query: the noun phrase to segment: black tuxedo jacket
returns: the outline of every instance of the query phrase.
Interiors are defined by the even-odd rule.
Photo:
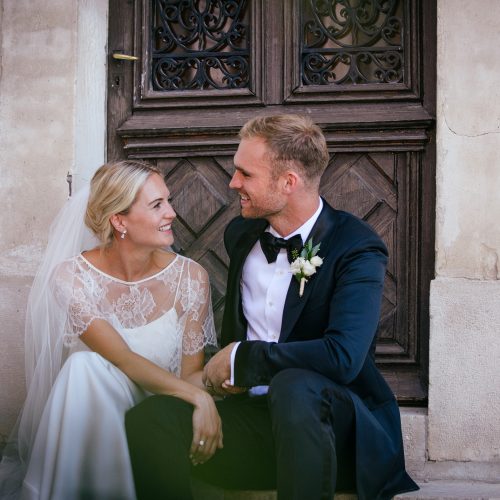
[[[405,471],[399,411],[393,394],[375,365],[374,358],[376,329],[378,325],[387,254],[386,246],[369,225],[350,214],[333,209],[324,200],[324,207],[307,240],[312,237],[314,245],[322,243],[318,255],[323,259],[323,263],[305,285],[303,296],[299,298],[299,283],[293,278],[286,296],[279,342],[246,341],[247,323],[242,310],[240,283],[246,257],[268,224],[266,220],[235,218],[226,228],[224,239],[230,262],[226,300],[221,338],[223,346],[234,341],[242,341],[236,352],[235,365],[235,385],[246,387],[269,384],[275,373],[287,368],[301,368],[319,372],[347,389],[354,403],[356,418],[356,473],[358,498],[363,499],[386,499],[399,492],[419,489]]]

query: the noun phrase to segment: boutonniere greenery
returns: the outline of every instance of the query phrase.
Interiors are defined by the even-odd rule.
[[[323,259],[317,255],[320,248],[320,243],[314,246],[311,238],[304,246],[300,252],[300,253],[296,250],[292,250],[292,258],[294,259],[290,265],[290,270],[299,283],[300,283],[299,296],[302,297],[305,285],[307,282],[309,277],[316,273],[316,269],[322,265]]]

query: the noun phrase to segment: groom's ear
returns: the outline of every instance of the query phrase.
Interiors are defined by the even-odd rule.
[[[283,179],[283,189],[286,194],[292,194],[297,188],[300,182],[300,178],[296,172],[292,170],[284,172]]]

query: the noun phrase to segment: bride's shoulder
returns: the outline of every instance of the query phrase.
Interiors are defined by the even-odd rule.
[[[72,274],[82,267],[83,263],[92,263],[95,258],[94,256],[96,252],[98,253],[100,249],[96,248],[91,250],[80,253],[66,259],[57,264],[54,268],[54,274],[59,277],[62,277],[68,273]]]
[[[79,262],[79,255],[74,256],[60,262],[54,266],[49,276],[49,282],[58,289],[59,288],[65,288],[68,286],[73,287],[76,275],[79,274],[79,270],[81,266]]]
[[[203,278],[208,278],[208,274],[204,267],[200,264],[192,259],[186,256],[171,252],[167,252],[171,255],[170,259],[170,263],[164,267],[168,267],[172,264],[176,264],[184,270],[184,274],[191,276],[199,276]]]
[[[88,267],[93,268],[96,270],[104,272],[110,267],[110,260],[103,251],[102,247],[96,247],[89,250],[85,250],[75,257],[75,261],[82,263],[82,262]]]
[[[166,270],[171,267],[174,263],[179,261],[179,255],[171,251],[162,249],[155,252],[155,266],[163,270]]]
[[[196,279],[202,282],[205,282],[209,280],[208,273],[204,267],[200,264],[192,259],[188,257],[181,256],[185,263],[184,267],[191,280],[192,279]]]
[[[79,255],[75,255],[75,256],[70,257],[60,262],[54,267],[54,271],[57,273],[63,273],[72,270],[74,270],[75,266],[78,262]]]

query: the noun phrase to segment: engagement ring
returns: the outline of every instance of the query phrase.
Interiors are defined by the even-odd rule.
[[[204,446],[205,442],[202,440],[199,441],[199,446]]]

